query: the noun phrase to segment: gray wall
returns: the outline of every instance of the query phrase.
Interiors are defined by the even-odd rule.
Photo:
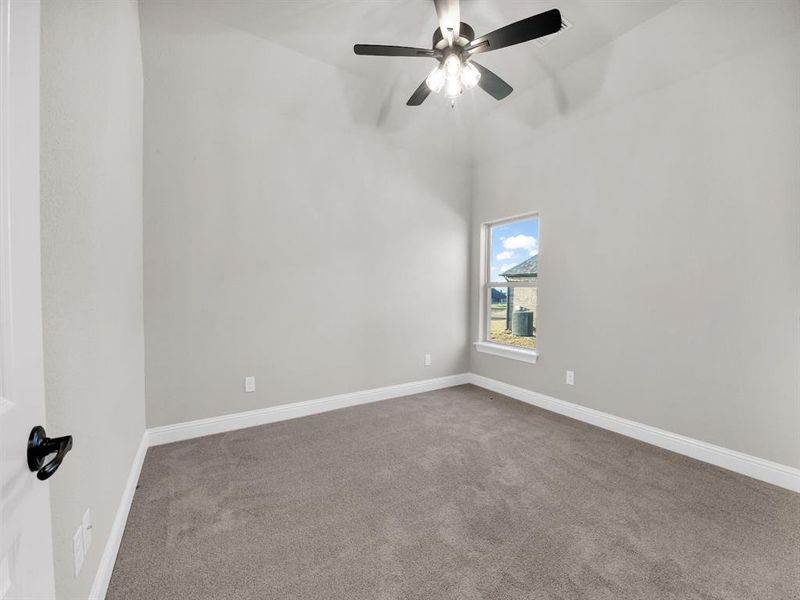
[[[73,434],[75,447],[51,482],[51,495],[57,598],[87,598],[144,428],[142,241],[142,69],[136,2],[72,2],[48,0],[41,5],[41,226],[44,342],[48,434],[52,435]],[[79,578],[73,577],[72,538],[87,507],[92,510],[94,522],[93,541]]]
[[[368,90],[371,83],[255,36],[202,17],[173,3],[143,2],[141,9],[145,74],[144,212],[147,423],[157,426],[462,372],[467,368],[469,187],[463,160],[444,160],[446,139],[430,134],[433,116],[422,114],[410,127],[388,127]],[[257,392],[244,394],[243,377],[256,376]],[[432,367],[422,366],[425,352],[433,355]]]
[[[800,5],[796,3],[681,3],[666,11],[496,112],[478,132],[489,149],[502,142],[507,151],[479,156],[474,180],[473,249],[478,246],[480,223],[533,210],[540,210],[539,363],[531,365],[471,352],[471,371],[579,404],[791,466],[800,467],[799,315],[800,299],[800,168]],[[472,298],[478,298],[478,257],[472,256]],[[477,303],[472,306],[472,338],[478,335]],[[575,387],[564,385],[566,369],[575,370]]]
[[[45,360],[49,431],[76,435],[76,448],[51,485],[59,597],[87,596],[144,424],[143,305],[145,314],[148,424],[154,426],[470,370],[520,386],[789,465],[800,466],[798,363],[800,143],[800,17],[797,3],[728,4],[683,2],[527,93],[517,93],[477,127],[474,165],[451,153],[463,131],[447,131],[431,109],[401,127],[386,120],[365,91],[372,84],[276,45],[164,3],[145,2],[141,9],[145,65],[144,232],[142,224],[142,71],[136,4],[47,1],[42,8],[42,225]],[[476,306],[468,315],[467,302],[477,298],[477,259],[466,261],[470,245],[477,247],[479,223],[531,210],[541,212],[539,363],[532,366],[467,351],[477,329]],[[95,513],[94,543],[79,579],[72,576],[71,536],[87,506]],[[257,376],[257,393],[243,393],[243,376]],[[562,384],[566,368],[576,370],[576,387]],[[142,234],[145,242],[144,302],[142,286]],[[433,353],[433,367],[421,366],[425,352]]]

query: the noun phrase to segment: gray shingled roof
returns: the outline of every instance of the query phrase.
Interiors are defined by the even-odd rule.
[[[502,276],[508,278],[523,278],[538,277],[538,254],[531,257],[523,262],[500,274]]]

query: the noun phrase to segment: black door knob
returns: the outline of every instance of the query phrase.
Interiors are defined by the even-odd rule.
[[[30,470],[37,472],[38,480],[46,480],[55,473],[66,455],[72,448],[72,436],[66,436],[55,438],[47,438],[44,427],[37,426],[32,429],[29,437],[27,451],[27,460]],[[52,453],[57,455],[45,465],[45,458]]]

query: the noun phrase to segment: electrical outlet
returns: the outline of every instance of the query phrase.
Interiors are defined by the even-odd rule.
[[[425,354],[424,357],[424,365],[427,366],[431,366],[432,363],[431,354]]]
[[[574,385],[574,371],[568,370],[566,372],[566,384],[569,385]]]
[[[84,554],[88,554],[92,541],[92,529],[93,527],[91,514],[90,509],[87,509],[83,516],[82,520],[83,538],[83,542]]]
[[[81,525],[73,536],[73,546],[74,568],[74,573],[77,578],[83,565],[85,552],[84,553],[83,538],[83,526]]]
[[[245,392],[247,393],[254,392],[255,390],[255,377],[253,376],[246,376],[245,379]]]

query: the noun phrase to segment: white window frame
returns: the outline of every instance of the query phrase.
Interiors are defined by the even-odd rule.
[[[490,341],[489,337],[491,313],[489,308],[491,304],[490,298],[491,288],[527,288],[532,286],[527,282],[491,281],[491,229],[495,226],[533,218],[537,218],[539,222],[539,238],[541,238],[541,218],[539,212],[532,212],[487,222],[481,223],[479,311],[479,317],[478,340],[474,344],[475,349],[479,352],[534,364],[539,356],[538,336],[537,340],[537,348],[533,350]],[[539,293],[537,284],[537,299]]]

